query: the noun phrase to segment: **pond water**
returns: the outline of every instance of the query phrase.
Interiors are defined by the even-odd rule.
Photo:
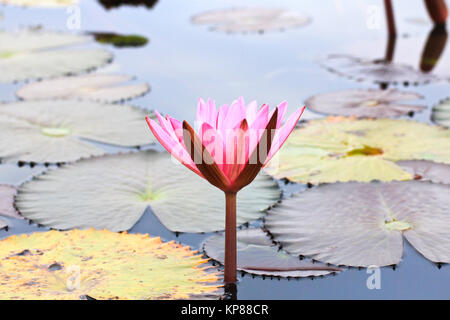
[[[379,88],[377,84],[346,79],[330,73],[319,65],[319,60],[332,53],[350,53],[355,56],[384,57],[387,43],[386,28],[383,15],[379,24],[368,24],[369,15],[378,10],[383,14],[382,0],[352,1],[329,0],[277,1],[261,0],[245,1],[247,6],[290,8],[303,12],[312,18],[311,23],[304,27],[262,34],[230,34],[211,31],[207,26],[193,25],[190,21],[191,16],[208,10],[242,6],[242,1],[231,0],[203,1],[158,0],[153,8],[127,6],[106,10],[95,0],[81,0],[81,30],[68,30],[78,32],[112,32],[145,36],[149,39],[148,45],[138,48],[106,48],[114,53],[114,62],[98,71],[110,71],[132,75],[150,84],[151,92],[129,103],[149,110],[154,109],[179,119],[194,121],[198,97],[213,98],[219,106],[242,96],[248,101],[256,99],[274,106],[285,99],[289,102],[289,114],[313,94],[352,88]],[[439,268],[421,256],[405,241],[404,259],[395,269],[388,267],[381,269],[381,289],[369,290],[365,284],[369,275],[365,269],[350,269],[337,275],[312,279],[264,279],[247,275],[240,278],[237,288],[240,299],[450,299],[450,268],[447,264]],[[422,1],[393,1],[399,38],[393,60],[402,63],[409,63],[418,68],[422,52],[432,27]],[[70,15],[65,9],[29,9],[5,6],[0,8],[3,18],[0,22],[1,29],[10,30],[25,26],[41,26],[45,29],[67,31],[67,20]],[[160,236],[166,240],[175,240],[199,249],[209,234],[186,234],[176,235],[166,229],[148,209],[140,221],[129,232]],[[428,106],[426,111],[413,115],[415,120],[429,122],[431,106],[450,94],[450,82],[440,82],[406,88],[424,95],[421,103]],[[43,171],[43,167],[0,165],[0,183],[18,184]],[[46,230],[26,222],[6,219],[12,223],[9,231],[0,230],[0,239],[14,234]],[[0,84],[0,101],[16,101],[15,92],[21,84]],[[450,49],[446,48],[432,73],[450,73]],[[280,183],[286,196],[305,187]],[[315,117],[315,113],[307,112],[305,118]]]

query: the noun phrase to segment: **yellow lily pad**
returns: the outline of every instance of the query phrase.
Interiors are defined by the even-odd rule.
[[[78,4],[78,0],[0,0],[1,5],[2,4],[18,6],[33,7],[46,7],[55,8],[71,6],[76,5]]]
[[[269,173],[279,178],[286,178],[294,182],[318,184],[319,183],[345,182],[352,181],[369,182],[373,180],[387,181],[400,180],[411,180],[415,176],[394,162],[405,160],[428,160],[440,163],[450,164],[450,130],[417,122],[405,120],[380,119],[374,120],[356,120],[352,118],[336,117],[326,119],[314,120],[305,126],[293,131],[286,144],[280,152],[278,158],[274,158],[269,166]]]
[[[0,282],[2,286],[0,293],[0,299],[82,299],[88,297],[96,299],[168,299],[214,298],[220,297],[219,274],[204,263],[208,261],[189,248],[173,242],[163,243],[160,238],[152,238],[147,235],[119,233],[89,229],[83,230],[38,232],[30,235],[14,235],[0,242]]]

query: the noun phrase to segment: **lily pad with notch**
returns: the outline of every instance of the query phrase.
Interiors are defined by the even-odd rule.
[[[110,232],[106,230],[73,230],[65,232],[53,231],[29,234],[15,235],[0,241],[0,257],[2,264],[0,271],[0,281],[2,285],[0,299],[26,300],[31,299],[60,300],[65,299],[76,300],[88,297],[101,300],[114,299],[219,299],[223,293],[220,283],[221,274],[214,267],[206,265],[207,260],[188,247],[172,242],[163,243],[160,238],[152,238],[147,235]]]
[[[133,147],[146,145],[154,143],[155,139],[148,133],[144,119],[149,112],[128,105],[106,104],[96,102],[72,100],[42,100],[17,102],[0,105],[0,125],[2,129],[0,133],[0,158],[5,162],[60,163],[74,161],[84,158],[106,154],[105,150],[91,141],[122,147]]]
[[[323,185],[297,194],[278,205],[270,211],[264,225],[289,254],[308,256],[317,260],[336,265],[359,266],[363,267],[396,265],[400,262],[403,254],[403,236],[419,252],[427,259],[437,263],[450,263],[450,213],[449,208],[450,186],[421,181],[406,181],[408,182],[370,183],[340,183]]]
[[[274,244],[265,232],[259,228],[253,229],[245,229],[237,231],[237,269],[246,272],[257,275],[281,277],[305,277],[322,276],[342,271],[342,269],[306,259],[301,260],[294,256],[292,256],[283,251],[280,251],[278,246]],[[224,251],[225,239],[223,234],[211,236],[204,242],[204,250],[206,255],[222,264],[224,263]]]
[[[46,173],[21,186],[16,197],[16,205],[21,215],[37,223],[57,229],[85,228],[108,229],[114,231],[130,230],[141,217],[148,206],[164,226],[174,232],[188,232],[197,233],[223,230],[225,225],[225,210],[222,191],[212,187],[203,179],[175,162],[168,154],[154,151],[147,151],[116,155],[111,155],[80,161]],[[264,214],[263,210],[277,202],[281,195],[277,183],[267,175],[260,174],[254,182],[238,194],[238,209],[237,225],[261,218]]]

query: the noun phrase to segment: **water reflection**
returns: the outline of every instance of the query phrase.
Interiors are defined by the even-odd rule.
[[[108,10],[113,8],[117,8],[123,5],[140,6],[144,6],[149,9],[152,9],[154,6],[158,1],[159,0],[99,0],[99,2],[104,8]]]
[[[420,70],[423,72],[431,72],[436,65],[440,58],[446,46],[448,36],[445,25],[439,24],[433,27],[429,34],[422,53],[420,64]]]

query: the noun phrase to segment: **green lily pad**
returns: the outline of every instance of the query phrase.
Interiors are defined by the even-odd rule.
[[[289,254],[309,256],[317,260],[337,265],[360,266],[364,267],[393,265],[400,262],[403,252],[403,235],[410,244],[425,257],[433,262],[450,263],[450,213],[449,209],[450,186],[420,181],[409,181],[407,182],[373,183],[339,183],[320,186],[295,195],[272,209],[265,220],[265,226]]]
[[[0,281],[2,285],[0,299],[5,300],[63,300],[96,299],[100,300],[123,299],[131,300],[164,299],[219,299],[223,291],[219,282],[221,275],[216,268],[204,264],[208,261],[188,247],[173,242],[163,243],[159,237],[153,239],[147,235],[136,234],[116,233],[105,230],[71,230],[64,232],[54,231],[15,235],[0,241],[0,257],[2,264],[0,271]]]
[[[129,230],[141,217],[148,206],[168,229],[175,232],[209,232],[224,229],[225,207],[224,195],[222,191],[209,185],[206,181],[178,163],[167,154],[154,151],[118,155],[112,155],[85,160],[50,171],[21,186],[16,197],[16,205],[21,215],[40,224],[58,229],[85,228],[93,227],[97,229],[106,228],[113,231]],[[263,210],[275,203],[280,198],[280,191],[276,182],[266,175],[259,175],[251,185],[238,193],[238,210],[237,225],[261,218],[264,214]]]
[[[145,37],[137,35],[124,35],[113,33],[106,33],[94,32],[90,34],[92,34],[97,42],[104,44],[110,44],[116,47],[122,48],[123,47],[139,47],[144,46],[148,43],[148,39]]]
[[[436,124],[447,127],[450,127],[450,98],[444,100],[439,104],[438,105],[433,107],[432,114],[432,119]]]
[[[55,8],[71,6],[76,5],[78,4],[78,0],[0,0],[0,4],[29,7],[53,7]]]
[[[0,68],[2,71],[0,74],[0,82],[9,82],[33,79],[39,79],[78,73],[91,70],[97,67],[104,65],[112,60],[112,54],[102,49],[73,49],[71,46],[82,44],[92,40],[87,36],[50,32],[46,32],[38,30],[24,30],[15,32],[0,31]]]
[[[212,26],[213,30],[224,32],[238,33],[257,32],[261,33],[266,32],[275,31],[304,26],[310,22],[310,18],[299,12],[280,9],[266,8],[233,8],[229,9],[211,11],[195,15],[191,19],[192,23],[197,24],[204,24]]]
[[[341,91],[331,92],[317,95],[310,98],[305,103],[309,109],[317,112],[331,115],[352,116],[360,117],[381,118],[400,116],[424,110],[425,106],[412,105],[400,103],[402,101],[421,99],[422,95],[412,92],[406,92],[393,89],[387,90],[365,89],[352,89]]]
[[[294,182],[317,184],[324,183],[356,181],[367,182],[374,180],[386,181],[401,180],[410,180],[414,177],[395,162],[406,160],[429,160],[440,163],[450,164],[450,130],[417,122],[405,120],[378,119],[374,120],[357,120],[350,118],[334,117],[326,119],[313,120],[304,126],[294,130],[284,146],[270,164],[269,172],[277,178],[286,178]]]
[[[35,82],[28,84],[20,88],[15,94],[20,98],[26,100],[59,99],[77,99],[98,101],[105,102],[117,102],[126,100],[140,96],[148,92],[150,89],[146,83],[126,84],[134,78],[124,75],[102,74],[88,74],[83,76],[65,77]]]
[[[263,230],[258,229],[245,229],[237,231],[237,269],[243,271],[253,274],[269,276],[290,277],[301,277],[322,276],[341,271],[341,269],[321,263],[314,263],[309,260],[301,260],[282,251],[274,244]],[[215,235],[207,239],[204,245],[205,254],[211,258],[224,264],[224,250],[225,240],[224,235],[220,235]]]
[[[134,147],[154,143],[155,139],[148,132],[145,121],[146,111],[126,105],[104,104],[96,102],[68,100],[43,100],[41,101],[26,101],[0,105],[0,157],[3,162],[16,162],[57,163],[74,161],[88,157],[105,154],[105,150],[99,146],[92,143],[94,141],[124,147]]]

